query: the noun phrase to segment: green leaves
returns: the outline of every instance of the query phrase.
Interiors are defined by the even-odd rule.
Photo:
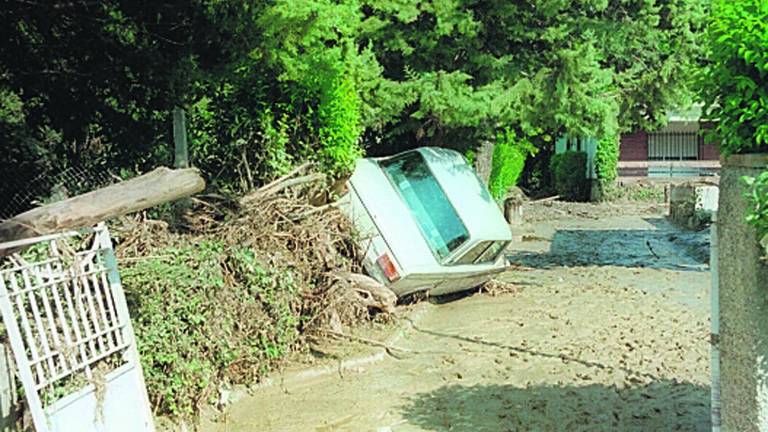
[[[760,239],[768,234],[768,169],[756,177],[742,177],[742,180],[748,188],[744,195],[750,203],[750,209],[747,215],[746,220],[758,229],[758,235]]]
[[[318,113],[321,124],[318,132],[322,147],[320,153],[320,161],[325,170],[336,177],[340,177],[348,173],[353,169],[355,161],[364,155],[359,143],[360,135],[362,131],[360,125],[360,103],[355,87],[350,79],[343,77],[337,77],[324,91],[321,99]]]
[[[285,354],[298,335],[299,312],[292,309],[300,291],[289,274],[263,267],[253,251],[244,247],[227,247],[218,241],[204,241],[195,245],[184,242],[177,247],[167,247],[156,251],[156,256],[130,262],[122,268],[121,273],[133,321],[150,399],[159,412],[179,416],[195,414],[200,402],[216,396],[217,389],[223,384],[248,383]]]
[[[493,150],[491,166],[491,172],[489,178],[489,190],[493,198],[498,202],[500,202],[505,199],[510,188],[516,184],[524,168],[525,161],[529,155],[535,155],[537,150],[530,141],[523,137],[519,138],[513,130],[507,128],[497,133],[495,145]]]
[[[710,63],[705,71],[701,86],[713,118],[718,118],[716,129],[721,151],[726,154],[765,151],[768,147],[768,52],[768,4],[763,0],[749,0],[734,2],[723,0],[716,0],[713,5],[713,11],[708,30],[709,56]]]
[[[758,239],[761,245],[765,250],[765,259],[768,259],[768,169],[755,178],[751,177],[742,177],[742,181],[747,185],[747,191],[744,196],[750,204],[750,206],[745,220],[757,229]]]
[[[37,174],[74,161],[89,163],[102,158],[109,167],[134,171],[170,163],[168,111],[179,104],[188,110],[192,162],[218,187],[232,191],[246,190],[286,171],[295,161],[316,160],[333,175],[342,175],[365,147],[372,154],[386,154],[417,145],[440,145],[465,150],[491,138],[500,127],[509,127],[528,137],[572,135],[605,136],[638,126],[656,126],[664,120],[667,109],[690,101],[689,75],[700,56],[700,31],[709,0],[666,0],[638,2],[597,0],[535,0],[523,2],[447,0],[277,0],[266,2],[201,1],[136,3],[108,1],[97,3],[75,0],[68,8],[15,2],[0,10],[0,23],[8,35],[0,50],[0,118],[16,122],[0,129],[0,141],[23,146],[6,152],[13,160],[3,168],[8,172]],[[752,42],[736,46],[735,59],[765,72],[765,51]],[[765,105],[723,104],[744,122],[760,122]],[[766,91],[757,75],[741,74],[740,91],[755,98]],[[717,39],[732,45],[737,36],[727,24]],[[100,146],[81,145],[95,130],[105,136]],[[45,127],[62,137],[50,143],[37,132]],[[768,129],[755,126],[756,141],[768,140]],[[0,196],[12,194],[12,186],[0,187]],[[760,22],[753,20],[748,23],[758,30]]]
[[[363,20],[362,43],[371,44],[388,80],[400,83],[414,96],[403,108],[397,125],[381,136],[395,149],[419,144],[446,145],[462,148],[470,147],[491,135],[500,124],[523,130],[539,130],[556,136],[564,131],[577,135],[594,136],[613,135],[626,128],[658,126],[666,117],[667,109],[688,103],[692,98],[690,70],[700,57],[699,39],[708,0],[672,0],[638,3],[598,1],[573,2],[540,0],[530,2],[390,1],[365,3],[370,10]]]
[[[618,136],[614,135],[609,135],[597,142],[597,147],[594,159],[596,177],[604,184],[613,182],[617,178],[618,174],[619,144]]]

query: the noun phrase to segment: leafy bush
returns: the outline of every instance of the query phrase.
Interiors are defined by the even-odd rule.
[[[569,151],[551,156],[550,169],[553,173],[556,192],[563,198],[570,201],[588,201],[590,192],[590,183],[586,176],[587,155],[585,152]]]
[[[764,0],[715,0],[708,32],[710,52],[710,65],[706,70],[703,88],[709,104],[714,110],[710,117],[719,119],[716,128],[721,150],[724,154],[756,152],[768,150],[768,25],[768,3]]]
[[[601,184],[606,184],[611,183],[617,178],[618,172],[619,146],[618,136],[607,136],[598,141],[594,161],[596,175]]]
[[[290,274],[267,270],[262,267],[251,250],[241,247],[228,248],[220,241],[205,241],[196,245],[190,243],[161,249],[158,255],[124,265],[121,272],[129,303],[150,398],[157,412],[181,416],[192,415],[200,404],[213,401],[221,384],[249,383],[269,368],[270,364],[282,356],[296,339],[299,320],[292,307],[298,295]]]
[[[525,138],[518,139],[514,131],[506,129],[497,133],[495,146],[493,150],[491,166],[491,172],[489,178],[489,190],[494,199],[500,201],[504,199],[510,187],[516,185],[525,165],[525,161],[529,155],[536,153],[536,148]]]
[[[710,65],[706,70],[703,86],[709,104],[715,110],[711,116],[719,119],[715,131],[720,143],[720,149],[724,154],[768,151],[768,25],[768,3],[763,0],[744,0],[740,1],[716,0],[713,5],[712,15],[708,29]],[[756,178],[744,177],[748,190],[746,194],[752,205],[746,220],[757,228],[760,238],[765,244],[768,234],[768,173],[764,172]]]
[[[355,160],[362,156],[363,152],[359,144],[359,140],[361,132],[360,121],[360,101],[356,92],[353,82],[347,78],[338,78],[333,81],[330,89],[321,101],[319,108],[319,117],[322,125],[318,131],[322,146],[320,153],[320,159],[326,171],[337,177],[342,176],[353,168]]]

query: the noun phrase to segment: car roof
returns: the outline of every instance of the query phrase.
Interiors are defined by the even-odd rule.
[[[511,240],[511,233],[508,225],[499,207],[490,195],[486,186],[461,154],[454,150],[436,147],[422,147],[414,150],[423,156],[429,167],[446,194],[470,233],[471,240]]]

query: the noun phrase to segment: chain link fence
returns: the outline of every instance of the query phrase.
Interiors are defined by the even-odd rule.
[[[38,206],[58,201],[118,182],[120,178],[106,170],[96,170],[88,168],[73,166],[52,174],[39,175],[30,181],[22,181],[18,179],[5,179],[4,181],[14,185],[15,194],[11,195],[11,198],[0,206],[0,219],[8,219],[18,214]]]

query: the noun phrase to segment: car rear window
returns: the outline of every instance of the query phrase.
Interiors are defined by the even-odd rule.
[[[432,250],[441,262],[444,259],[464,243],[469,237],[468,231],[429,168],[421,154],[417,152],[409,152],[397,157],[379,162],[383,170],[408,207],[419,229]]]

